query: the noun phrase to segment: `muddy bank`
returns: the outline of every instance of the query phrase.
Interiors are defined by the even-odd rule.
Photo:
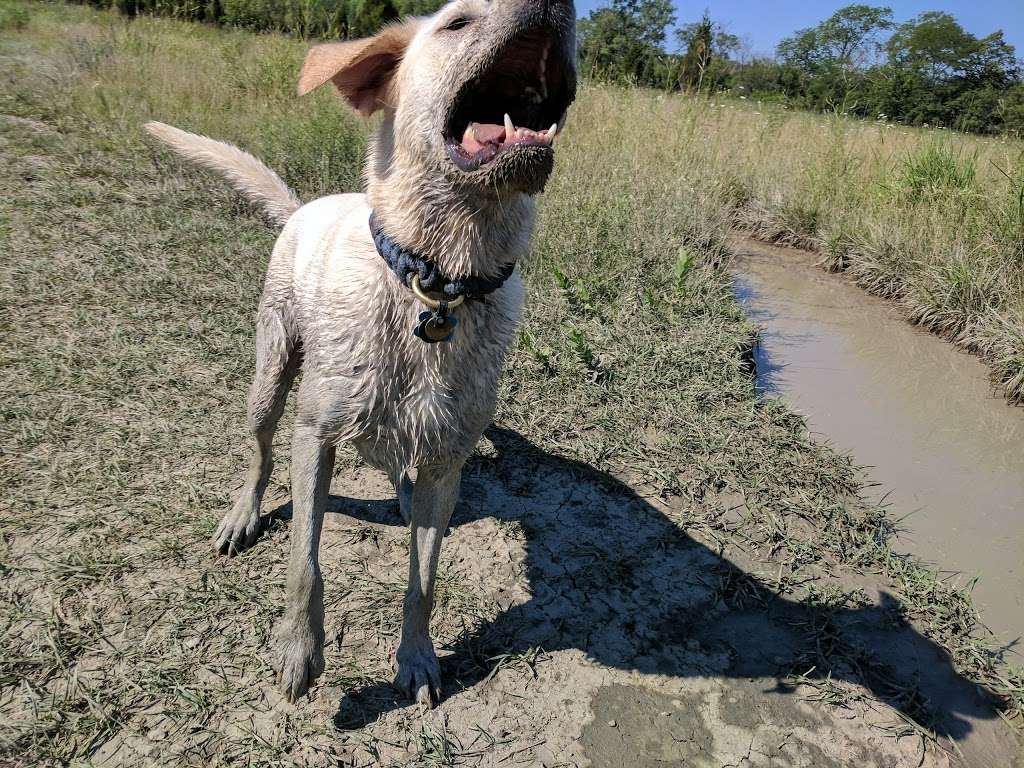
[[[438,609],[433,620],[447,686],[439,708],[420,714],[387,685],[390,646],[381,644],[377,615],[388,625],[397,618],[398,602],[382,604],[376,590],[352,589],[347,574],[360,574],[363,583],[401,586],[407,539],[385,477],[362,469],[336,477],[322,550],[328,601],[328,673],[311,701],[299,705],[301,717],[334,719],[340,753],[358,763],[371,745],[384,764],[404,764],[423,746],[408,736],[410,732],[435,740],[454,764],[639,766],[678,765],[902,766],[1011,765],[1012,738],[986,701],[986,691],[955,674],[944,651],[908,625],[895,620],[887,595],[865,583],[869,599],[855,607],[819,606],[762,587],[750,564],[724,555],[678,528],[668,507],[583,464],[549,455],[513,432],[493,428],[483,455],[469,463],[462,497],[446,541]],[[958,743],[966,762],[923,742],[904,717],[923,717]],[[478,613],[459,596],[467,584],[477,585],[501,609]],[[378,670],[378,684],[344,684],[335,675],[354,665]],[[274,722],[293,716],[294,709],[270,691],[267,702]]]
[[[763,329],[756,360],[760,385],[767,394],[781,396],[808,419],[811,430],[864,466],[874,486],[867,491],[874,500],[883,499],[904,527],[895,548],[910,551],[941,568],[960,573],[962,583],[979,578],[973,594],[987,624],[1007,642],[1024,633],[1024,409],[1010,407],[990,383],[987,369],[979,360],[904,321],[885,301],[868,295],[842,277],[815,268],[812,254],[738,240],[737,291],[749,317]]]
[[[778,690],[770,680],[739,680],[727,685],[708,680],[672,695],[636,685],[611,684],[598,690],[592,700],[593,720],[583,728],[582,743],[593,768],[660,768],[666,766],[686,766],[690,768],[718,768],[725,765],[767,766],[780,765],[808,768],[845,768],[849,766],[884,766],[900,759],[875,738],[865,740],[859,729],[838,729],[828,713],[800,698]]]

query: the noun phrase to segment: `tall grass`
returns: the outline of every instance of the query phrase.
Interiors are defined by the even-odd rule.
[[[23,30],[28,24],[30,16],[27,8],[22,5],[23,4],[4,1],[6,2],[0,2],[0,31],[8,31],[6,30],[18,31]]]
[[[664,105],[663,110],[683,112],[679,121],[698,120],[703,160],[713,177],[730,180],[735,198],[731,219],[742,230],[768,241],[801,246],[820,252],[824,267],[847,271],[863,288],[897,302],[910,319],[985,357],[993,369],[993,377],[1013,400],[1024,401],[1024,348],[1019,344],[1024,294],[1024,142],[1009,138],[997,139],[789,112],[773,107],[758,108],[717,100]],[[651,139],[681,144],[665,134]]]
[[[652,195],[652,212],[662,200],[677,200],[680,216],[727,216],[731,224],[765,240],[816,249],[829,269],[847,270],[862,287],[900,303],[909,318],[984,356],[1011,399],[1024,401],[1024,351],[1018,343],[1024,311],[1024,142],[792,112],[776,106],[592,86],[582,90],[570,131],[597,136],[607,151],[579,159],[584,164],[604,166],[612,176],[633,173],[635,195]],[[330,93],[315,94],[300,110],[292,96],[302,46],[275,36],[252,38],[241,32],[184,26],[171,45],[152,32],[153,21],[142,17],[134,24],[74,29],[69,40],[52,42],[66,48],[69,64],[95,79],[92,90],[74,95],[79,109],[95,112],[131,131],[143,115],[234,141],[242,139],[311,198],[337,188],[356,189],[365,133],[354,120],[339,114]],[[591,189],[579,203],[581,210],[613,210],[621,204]],[[660,231],[667,223],[655,213],[650,226]]]
[[[977,155],[964,157],[962,152],[954,151],[947,142],[935,141],[925,145],[904,159],[896,175],[896,189],[903,194],[903,199],[910,204],[925,202],[940,202],[951,198],[967,205],[971,205],[970,197],[977,193]]]
[[[633,172],[637,196],[652,191],[651,210],[676,200],[680,217],[713,211],[757,238],[817,250],[826,268],[847,271],[863,288],[899,303],[907,317],[984,356],[1011,400],[1024,401],[1024,327],[1019,320],[1024,313],[1024,141],[995,139],[813,115],[735,101],[695,99],[620,88],[589,87],[575,107],[574,128],[596,136],[607,152],[580,158],[580,163],[601,164],[611,176]],[[604,208],[615,208],[615,201],[602,201]]]

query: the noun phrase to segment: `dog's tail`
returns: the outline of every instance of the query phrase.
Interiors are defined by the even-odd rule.
[[[233,187],[262,208],[271,219],[281,226],[302,204],[297,196],[276,173],[253,156],[233,145],[184,131],[159,122],[150,122],[145,125],[147,131],[170,146],[178,154],[206,168],[225,176]]]

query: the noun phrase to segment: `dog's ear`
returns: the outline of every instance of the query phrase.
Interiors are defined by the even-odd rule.
[[[355,111],[365,118],[387,103],[388,92],[394,75],[409,44],[419,28],[419,20],[410,20],[385,26],[374,36],[351,41],[317,45],[308,52],[300,75],[298,87],[299,95],[304,95],[330,80]]]

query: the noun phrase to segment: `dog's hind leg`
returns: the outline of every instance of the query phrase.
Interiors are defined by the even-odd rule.
[[[412,508],[412,500],[414,484],[412,479],[409,474],[408,470],[403,469],[390,472],[391,481],[394,487],[399,504],[400,513],[406,525],[411,524]]]
[[[289,700],[294,701],[305,693],[323,670],[324,622],[323,583],[318,558],[321,530],[336,453],[334,441],[326,438],[315,427],[303,422],[300,403],[300,412],[293,439],[291,472],[294,511],[291,534],[291,550],[287,580],[286,613],[274,631],[275,665],[278,672],[280,687]]]
[[[256,325],[256,369],[248,399],[248,420],[256,445],[243,486],[233,507],[223,518],[213,538],[214,548],[222,554],[233,556],[253,544],[260,532],[260,511],[262,499],[273,468],[272,443],[277,424],[283,412],[288,392],[299,369],[301,353],[296,335],[292,329],[289,306],[264,298],[258,311]]]
[[[429,634],[429,623],[433,605],[436,574],[442,541],[458,497],[462,464],[453,466],[420,468],[412,491],[410,563],[409,582],[405,598],[400,642],[396,654],[396,685],[412,698],[431,707],[439,700],[442,688],[439,663]]]

